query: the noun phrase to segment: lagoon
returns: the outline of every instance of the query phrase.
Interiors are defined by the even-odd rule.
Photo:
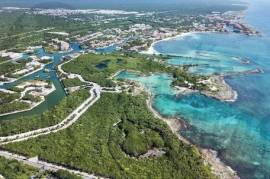
[[[210,148],[219,152],[219,157],[227,164],[237,171],[240,177],[246,179],[266,179],[270,178],[270,82],[270,33],[269,28],[264,27],[270,24],[270,16],[258,17],[253,17],[260,15],[258,5],[251,4],[249,9],[246,13],[253,13],[246,16],[248,21],[265,18],[252,24],[262,31],[263,37],[252,37],[238,34],[208,33],[196,33],[173,39],[159,42],[154,45],[154,49],[160,53],[175,56],[166,62],[173,65],[194,64],[199,64],[189,69],[193,73],[205,75],[217,74],[226,74],[224,75],[257,69],[262,69],[264,73],[227,76],[225,81],[230,84],[238,93],[238,100],[233,103],[222,102],[202,95],[198,93],[182,96],[177,95],[173,88],[170,86],[172,79],[168,74],[156,74],[149,76],[139,76],[133,73],[123,72],[117,77],[137,81],[141,83],[154,94],[152,105],[160,114],[166,117],[179,117],[185,120],[189,124],[187,129],[182,130],[181,134],[195,144],[205,148]]]

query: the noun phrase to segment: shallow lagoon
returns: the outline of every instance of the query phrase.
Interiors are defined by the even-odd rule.
[[[118,77],[137,81],[143,84],[155,94],[153,102],[153,106],[161,115],[168,117],[182,117],[191,126],[187,130],[181,131],[182,135],[188,138],[194,143],[207,148],[211,148],[219,151],[222,159],[223,159],[235,169],[239,171],[242,178],[265,178],[269,176],[270,158],[270,129],[269,117],[263,111],[268,109],[264,109],[258,110],[264,115],[258,115],[255,110],[247,110],[257,104],[252,104],[246,103],[244,107],[240,104],[246,102],[228,103],[224,103],[204,96],[199,94],[195,94],[186,96],[177,96],[170,86],[171,77],[165,74],[143,77],[135,76],[135,74],[123,73]]]
[[[177,96],[175,91],[170,86],[172,79],[169,75],[163,74],[157,74],[146,77],[141,77],[135,74],[124,72],[119,75],[119,78],[134,80],[140,82],[154,94],[153,106],[161,115],[169,117],[181,117],[191,126],[180,133],[194,143],[203,147],[214,149],[218,151],[221,158],[228,164],[238,171],[242,178],[270,178],[270,93],[269,89],[270,85],[270,42],[267,38],[249,37],[243,35],[233,34],[218,34],[202,33],[186,36],[183,38],[160,42],[155,45],[155,50],[161,53],[180,56],[167,61],[171,64],[206,64],[191,69],[192,72],[201,74],[224,73],[239,72],[258,68],[263,69],[266,73],[259,74],[239,75],[226,78],[226,80],[239,94],[238,100],[234,103],[227,103],[203,96],[198,93],[186,96]],[[238,59],[249,59],[250,63],[248,64],[235,60]],[[185,59],[183,56],[189,56]]]
[[[270,178],[270,104],[270,90],[269,92],[270,81],[269,56],[270,58],[269,40],[260,38],[242,36],[230,34],[196,34],[181,40],[174,40],[158,43],[155,49],[163,53],[181,56],[168,60],[168,63],[177,65],[186,64],[197,64],[201,65],[190,69],[192,72],[201,74],[224,73],[236,72],[259,68],[264,69],[265,73],[245,76],[237,76],[225,79],[239,92],[239,99],[234,103],[225,103],[197,94],[186,96],[177,96],[174,90],[170,87],[171,77],[165,74],[157,74],[147,77],[140,77],[135,74],[125,73],[121,73],[119,77],[138,81],[142,83],[155,94],[153,105],[162,115],[171,117],[181,116],[192,126],[188,129],[180,133],[198,145],[215,149],[219,151],[222,159],[239,171],[242,178]],[[248,13],[248,19],[256,27],[261,26],[263,31],[269,34],[270,25],[269,20],[269,6],[259,3],[255,4]],[[46,109],[50,106],[54,106],[65,94],[53,70],[49,75],[42,72],[38,72],[22,80],[31,79],[38,75],[42,78],[48,77],[52,80],[59,90],[48,97],[49,103],[45,103],[34,109],[33,113],[38,113]],[[60,61],[62,53],[56,56],[55,66]],[[250,64],[243,64],[241,59],[250,59]],[[104,51],[111,52],[110,47]]]

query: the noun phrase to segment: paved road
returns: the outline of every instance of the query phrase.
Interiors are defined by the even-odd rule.
[[[37,158],[28,158],[24,156],[19,155],[4,151],[0,151],[0,156],[4,157],[9,160],[16,160],[25,164],[28,165],[32,166],[36,168],[44,170],[51,171],[65,170],[69,172],[74,174],[79,175],[86,179],[96,179],[101,178],[103,177],[98,177],[93,174],[90,174],[83,172],[77,170],[69,169],[65,167],[57,165],[42,161]]]
[[[53,126],[32,131],[24,133],[14,135],[5,137],[0,137],[0,145],[5,144],[22,141],[38,137],[38,136],[47,135],[51,133],[55,133],[61,130],[65,129],[69,127],[73,124],[90,108],[95,102],[99,100],[101,92],[101,88],[98,84],[94,84],[93,88],[90,89],[91,96],[87,99],[77,108],[67,117],[61,122],[60,123]]]
[[[88,99],[87,99],[59,124],[53,126],[32,131],[20,134],[4,137],[0,137],[0,145],[17,142],[26,140],[38,137],[38,136],[47,135],[51,133],[55,133],[61,130],[63,130],[69,127],[75,123],[87,110],[99,100],[101,95],[102,89],[98,84],[91,82],[85,81],[82,77],[82,76],[77,74],[73,74],[75,77],[79,78],[82,82],[86,83],[90,86],[92,86],[92,87],[89,91],[91,95]],[[66,168],[66,167],[61,166],[38,160],[37,158],[35,159],[29,159],[23,156],[22,156],[4,151],[0,151],[0,156],[2,156],[8,159],[12,160],[16,160],[24,163],[25,164],[30,165],[37,168],[46,170],[55,171],[60,170],[60,169],[69,171],[69,172],[77,174],[87,179],[97,178],[101,178],[102,177],[97,177],[92,174],[90,174],[83,172]],[[68,74],[61,69],[61,67],[63,64],[59,67],[59,71],[66,75]]]
[[[53,126],[48,127],[27,132],[10,136],[4,137],[0,137],[0,145],[5,144],[22,141],[38,137],[38,136],[47,135],[51,133],[55,133],[61,130],[65,129],[69,127],[77,121],[94,103],[99,100],[101,93],[102,89],[98,84],[84,80],[81,75],[75,74],[70,74],[77,78],[81,81],[88,84],[89,86],[93,86],[90,90],[90,97],[87,99],[78,107],[68,116],[61,122],[60,123]],[[58,66],[58,70],[62,73],[66,75],[68,75],[69,74],[62,70],[62,65],[71,61],[72,60],[70,60]]]

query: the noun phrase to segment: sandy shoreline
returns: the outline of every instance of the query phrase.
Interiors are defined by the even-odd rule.
[[[163,41],[167,41],[175,39],[182,38],[193,34],[200,33],[198,32],[185,32],[187,33],[182,33],[178,35],[170,37],[165,38],[160,40],[154,41],[148,49],[148,50],[141,52],[142,54],[155,55],[153,54],[157,55],[159,55],[162,53],[160,53],[154,49],[155,44],[156,44]],[[202,31],[201,33],[203,33]]]
[[[237,175],[237,172],[233,170],[230,166],[226,165],[219,157],[218,159],[218,154],[216,151],[209,149],[204,149],[198,146],[195,146],[200,152],[206,164],[210,165],[212,170],[212,172],[217,178],[224,179],[237,179],[241,178]],[[139,86],[142,86],[144,90],[148,93],[149,97],[147,100],[147,106],[149,109],[154,115],[156,117],[160,119],[166,123],[172,131],[178,138],[178,139],[187,144],[192,145],[189,141],[182,136],[180,135],[179,131],[185,127],[185,121],[179,118],[166,118],[160,115],[152,106],[152,100],[153,96],[150,91],[146,89],[146,88],[139,84]],[[232,102],[236,101],[238,96],[237,92],[232,89],[226,82],[223,77],[220,81],[224,86],[224,89],[229,90],[228,93],[225,98],[220,97],[220,95],[214,95],[204,93],[209,97],[213,97],[222,101],[231,102]],[[148,50],[140,53],[145,54],[154,55],[158,55],[162,54],[158,52],[154,49],[155,44],[156,44],[162,41],[168,41],[174,39],[182,38],[193,34],[200,33],[205,33],[203,32],[190,32],[186,33],[183,33],[178,35],[153,42]]]
[[[205,91],[201,93],[209,97],[212,97],[218,99],[222,101],[229,102],[235,102],[238,98],[238,93],[234,90],[233,90],[231,86],[227,84],[223,76],[221,75],[217,77],[220,83],[223,86],[221,92],[216,94],[212,94]],[[154,46],[158,43],[164,41],[168,41],[170,40],[182,38],[188,36],[199,33],[209,33],[207,32],[189,32],[185,33],[182,33],[178,35],[170,37],[153,42],[147,51],[140,52],[143,54],[152,55],[160,55],[161,53],[155,50]]]

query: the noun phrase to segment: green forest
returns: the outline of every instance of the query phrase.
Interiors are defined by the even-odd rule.
[[[89,54],[83,55],[72,61],[68,63],[63,66],[63,70],[73,73],[81,74],[85,80],[92,81],[97,83],[104,87],[111,87],[116,85],[113,80],[108,77],[120,70],[132,70],[140,72],[146,75],[150,73],[161,73],[163,72],[171,74],[174,77],[173,86],[179,86],[186,87],[185,80],[193,85],[192,89],[197,90],[206,90],[208,86],[206,86],[197,82],[208,77],[194,75],[188,72],[188,67],[176,67],[165,64],[161,62],[166,57],[158,56],[153,56],[143,55],[136,53],[122,53],[118,53],[108,54]]]
[[[54,125],[62,121],[67,116],[78,106],[90,95],[87,89],[83,89],[81,90],[73,93],[65,98],[57,105],[52,109],[40,115],[36,115],[23,117],[10,120],[0,120],[0,136],[5,136],[12,135],[25,132]]]
[[[104,176],[112,178],[208,178],[212,178],[209,167],[205,165],[197,149],[192,146],[182,143],[171,131],[164,122],[154,117],[151,112],[147,109],[144,95],[135,97],[125,94],[103,94],[100,100],[83,115],[78,122],[71,127],[63,131],[22,142],[10,144],[1,147],[7,150],[24,154],[31,157],[37,156],[41,159],[72,168],[95,174],[99,176]],[[166,153],[160,157],[138,158],[138,156],[153,148],[160,148]]]
[[[73,79],[65,79],[64,78],[63,83],[66,88],[72,87],[75,87],[84,85],[85,84],[78,79],[79,78],[75,78]]]
[[[23,164],[17,161],[13,160],[8,160],[2,157],[0,157],[0,174],[7,179],[28,179],[32,176],[36,175],[38,172],[38,170],[34,168]]]
[[[4,75],[11,76],[11,73],[15,71],[16,70],[20,70],[24,68],[25,68],[25,62],[18,63],[14,63],[13,61],[13,63],[8,61],[8,62],[1,63],[0,66],[0,76]]]
[[[31,106],[28,103],[20,101],[14,101],[20,97],[20,94],[18,93],[9,93],[1,92],[0,90],[0,114],[2,114],[16,111],[28,109]]]
[[[0,157],[0,174],[7,179],[29,179],[32,177],[36,178],[37,179],[45,179],[48,177],[52,177],[55,179],[82,179],[82,178],[76,175],[75,175],[63,170],[59,170],[56,172],[47,171],[39,170],[33,167],[24,164],[15,160],[8,160],[2,157]]]

